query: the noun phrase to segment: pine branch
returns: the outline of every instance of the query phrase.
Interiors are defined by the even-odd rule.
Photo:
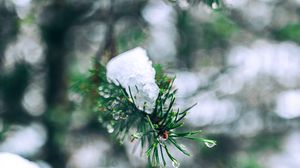
[[[154,167],[157,166],[162,165],[166,166],[166,159],[164,155],[164,150],[168,157],[175,165],[179,165],[179,164],[175,157],[170,153],[168,148],[172,145],[174,146],[185,155],[191,156],[185,148],[178,144],[177,140],[183,138],[205,143],[209,147],[215,146],[216,142],[211,140],[197,137],[198,134],[202,133],[202,130],[185,132],[179,132],[175,130],[185,125],[184,124],[183,120],[193,106],[182,111],[173,107],[176,100],[175,96],[176,92],[173,85],[175,78],[171,78],[164,74],[161,66],[157,65],[155,66],[156,72],[156,82],[160,89],[160,91],[153,111],[150,115],[144,111],[137,108],[135,102],[135,98],[132,93],[130,88],[128,88],[129,93],[120,85],[116,85],[108,81],[106,75],[106,68],[100,64],[98,70],[92,70],[89,78],[85,81],[78,82],[73,88],[82,91],[83,95],[93,101],[92,105],[91,109],[96,109],[95,111],[98,115],[101,122],[114,137],[122,143],[127,136],[131,136],[131,141],[140,141],[143,148],[147,149],[145,153],[148,158],[150,166]],[[93,78],[97,76],[99,83],[93,85]],[[99,94],[90,94],[95,92],[96,89]]]

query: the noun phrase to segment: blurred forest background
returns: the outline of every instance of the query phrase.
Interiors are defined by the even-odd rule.
[[[147,161],[139,157],[139,153],[132,153],[132,143],[128,142],[123,145],[116,143],[99,122],[92,109],[83,111],[77,106],[84,99],[70,89],[73,83],[86,77],[93,65],[92,60],[106,62],[111,55],[115,55],[137,46],[145,47],[154,63],[163,64],[170,75],[177,75],[175,85],[179,89],[177,105],[186,108],[197,101],[198,105],[192,109],[185,123],[187,128],[204,129],[208,137],[217,140],[218,146],[208,150],[204,145],[188,141],[184,143],[194,156],[188,158],[174,151],[181,163],[181,167],[200,168],[300,168],[300,0],[204,0],[200,2],[196,0],[112,0],[0,0],[0,151],[16,153],[34,161],[44,168],[62,168],[145,167]]]

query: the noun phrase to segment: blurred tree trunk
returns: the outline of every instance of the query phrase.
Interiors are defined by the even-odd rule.
[[[67,63],[68,59],[67,57],[70,52],[70,48],[67,48],[65,39],[69,31],[75,24],[78,19],[83,15],[87,8],[84,6],[75,6],[63,1],[57,0],[45,7],[41,16],[41,20],[40,26],[43,38],[46,44],[45,54],[46,58],[45,60],[46,80],[46,100],[48,107],[46,114],[42,117],[47,128],[48,134],[48,139],[46,145],[45,144],[46,161],[56,168],[62,168],[66,167],[67,156],[65,152],[63,144],[71,114],[68,109],[67,92]],[[58,119],[60,118],[65,118],[62,120]]]

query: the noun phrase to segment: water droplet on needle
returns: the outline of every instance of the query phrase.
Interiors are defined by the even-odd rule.
[[[214,147],[216,144],[214,141],[207,141],[205,142],[204,142],[207,147],[210,148]]]
[[[108,133],[113,133],[114,129],[112,125],[107,125],[107,129]]]
[[[180,164],[180,163],[174,160],[173,162],[172,160],[172,166],[175,168],[179,168]]]
[[[115,120],[119,120],[120,116],[120,114],[118,113],[114,113],[113,116],[114,121]]]

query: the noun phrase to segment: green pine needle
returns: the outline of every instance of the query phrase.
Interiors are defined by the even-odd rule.
[[[177,164],[178,162],[170,152],[168,147],[172,145],[184,154],[190,157],[190,154],[182,146],[178,144],[177,139],[181,138],[190,139],[195,141],[204,143],[207,145],[213,146],[217,143],[215,141],[197,137],[195,136],[202,132],[201,130],[184,132],[178,132],[175,130],[185,125],[182,121],[194,105],[182,111],[182,112],[178,109],[174,109],[176,90],[173,85],[175,78],[170,78],[163,72],[163,68],[159,65],[155,65],[156,73],[156,82],[160,89],[154,110],[151,114],[148,114],[144,111],[137,108],[130,88],[128,88],[130,94],[127,94],[126,90],[119,85],[108,82],[106,75],[106,70],[105,66],[98,64],[96,69],[90,71],[91,74],[86,81],[80,81],[74,85],[75,90],[79,90],[85,98],[91,101],[91,107],[98,116],[104,126],[108,128],[108,132],[112,133],[117,140],[123,141],[127,136],[131,136],[131,141],[141,141],[142,147],[147,149],[145,153],[148,158],[150,166],[154,167],[162,165],[166,167],[166,159],[164,155],[164,150],[171,161]]]

